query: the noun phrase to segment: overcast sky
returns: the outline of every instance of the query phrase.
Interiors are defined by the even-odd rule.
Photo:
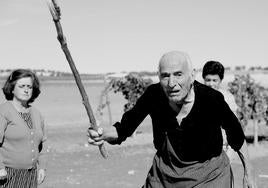
[[[205,0],[199,1],[195,0],[58,0],[62,13],[61,21],[71,54],[80,73],[97,73],[131,71],[156,71],[158,62],[163,53],[173,50],[179,50],[187,52],[190,56],[195,67],[200,69],[207,60],[218,60],[226,66],[233,67],[239,65],[268,67],[268,0]],[[38,68],[71,72],[68,64],[57,40],[55,27],[48,9],[45,0],[0,0],[0,69],[15,68],[19,67],[36,69]]]

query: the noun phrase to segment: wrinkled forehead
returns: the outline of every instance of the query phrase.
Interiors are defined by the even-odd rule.
[[[178,71],[187,72],[191,72],[192,70],[192,65],[189,57],[186,53],[177,51],[173,51],[165,54],[162,56],[159,62],[159,72],[173,72]]]

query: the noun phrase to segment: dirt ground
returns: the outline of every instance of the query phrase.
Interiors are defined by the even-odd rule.
[[[49,146],[50,150],[48,157],[48,167],[46,180],[39,188],[127,188],[137,188],[142,186],[152,162],[155,151],[152,145],[152,135],[148,132],[143,132],[138,134],[134,138],[130,138],[120,146],[113,146],[106,144],[106,148],[109,154],[108,159],[102,159],[97,147],[89,146],[86,142],[86,137],[85,133],[87,126],[78,126],[76,127],[61,127],[50,129],[48,133],[49,139],[47,145]],[[258,188],[268,188],[268,145],[266,141],[263,141],[257,149],[249,145],[249,149],[251,160],[255,170],[256,179],[258,184]],[[232,160],[232,165],[235,178],[235,188],[242,188],[242,166],[239,161],[235,156]]]

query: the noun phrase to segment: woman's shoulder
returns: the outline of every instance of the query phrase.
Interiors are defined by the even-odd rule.
[[[42,114],[39,110],[39,108],[38,110],[35,106],[31,106],[30,108],[30,112],[32,116],[32,118],[38,119],[42,121],[44,120],[44,118]]]
[[[228,90],[224,88],[220,88],[219,90],[223,95],[225,97],[234,97]]]
[[[9,117],[9,118],[13,117],[16,111],[12,108],[14,108],[12,104],[11,105],[10,101],[6,101],[0,104],[0,115],[4,117]]]
[[[10,102],[8,101],[6,101],[0,104],[0,112],[2,112],[9,111],[11,107],[12,107]]]
[[[34,106],[31,105],[30,109],[32,113],[33,113],[37,114],[41,116],[41,111],[40,113],[39,109]]]
[[[221,89],[219,90],[223,95],[225,100],[231,109],[231,110],[235,112],[236,111],[238,107],[236,103],[234,95],[227,90],[225,89]]]

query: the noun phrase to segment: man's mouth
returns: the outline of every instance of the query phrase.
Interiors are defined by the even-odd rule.
[[[169,96],[173,96],[178,94],[180,91],[179,90],[175,90],[173,91],[168,91]]]

